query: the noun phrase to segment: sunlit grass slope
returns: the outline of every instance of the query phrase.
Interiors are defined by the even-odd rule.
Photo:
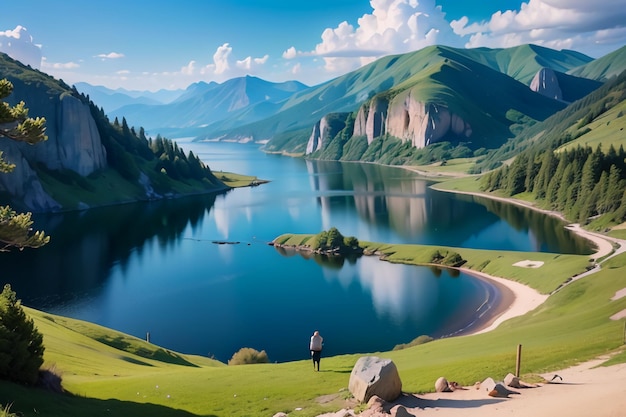
[[[347,387],[351,370],[360,354],[322,358],[322,372],[314,372],[308,359],[285,363],[230,366],[202,357],[172,352],[139,339],[92,324],[27,309],[44,336],[46,365],[62,376],[64,388],[73,395],[53,394],[40,389],[26,388],[6,382],[0,382],[0,404],[12,404],[11,411],[27,416],[101,416],[108,415],[157,416],[270,416],[282,410],[293,416],[311,416],[340,409],[349,395]],[[523,344],[522,374],[526,376],[557,369],[621,348],[623,341],[623,322],[609,320],[610,316],[626,308],[626,298],[610,301],[617,291],[626,287],[626,254],[606,262],[600,272],[566,286],[548,299],[546,303],[527,315],[506,321],[495,330],[485,334],[444,339],[398,351],[372,353],[392,360],[397,364],[405,392],[432,392],[435,380],[441,375],[466,385],[488,377],[500,379],[514,371],[517,344]],[[523,282],[543,292],[548,292],[572,275],[583,271],[589,260],[584,256],[439,248],[459,251],[471,268]],[[410,263],[424,262],[434,247],[411,245],[390,245],[378,243],[363,243],[367,248],[385,252],[389,260]],[[539,269],[512,267],[520,259],[540,260],[546,263]],[[278,239],[296,244],[304,239],[304,235],[288,235]],[[331,402],[317,401],[319,397],[330,395]]]

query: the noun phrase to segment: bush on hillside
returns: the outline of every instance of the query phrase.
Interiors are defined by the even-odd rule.
[[[267,354],[264,350],[260,351],[260,352],[252,348],[244,347],[234,354],[230,360],[228,361],[228,365],[254,364],[257,363],[268,363],[269,361]]]
[[[38,332],[32,319],[27,316],[10,285],[6,284],[0,296],[0,378],[26,384],[34,384],[38,381],[39,369],[43,363],[43,356],[44,350],[42,334]]]
[[[433,338],[427,335],[422,335],[409,342],[410,343],[400,344],[394,346],[393,350],[400,350],[430,342],[434,340]]]

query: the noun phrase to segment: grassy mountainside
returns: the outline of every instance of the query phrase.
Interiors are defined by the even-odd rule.
[[[209,167],[192,154],[187,154],[173,142],[163,138],[147,138],[142,129],[136,130],[128,126],[124,120],[111,123],[102,110],[61,80],[57,80],[39,71],[27,67],[3,54],[0,54],[0,78],[8,78],[14,85],[13,94],[7,99],[11,102],[25,101],[31,116],[43,116],[50,120],[49,136],[64,128],[58,124],[57,106],[62,97],[69,95],[79,100],[88,107],[106,152],[107,166],[87,176],[82,176],[71,170],[56,170],[47,168],[43,162],[31,163],[31,167],[37,174],[46,192],[66,209],[74,209],[82,207],[191,194],[224,190],[228,187],[213,175]],[[21,207],[21,201],[10,201],[16,207]]]
[[[218,123],[208,128],[213,136],[224,134],[230,137],[254,137],[259,140],[272,138],[286,132],[293,132],[310,127],[328,113],[354,111],[363,103],[375,95],[395,88],[413,77],[430,72],[435,68],[446,62],[456,62],[464,65],[469,62],[475,68],[477,64],[508,76],[511,80],[515,80],[528,84],[540,68],[546,67],[563,72],[590,62],[591,58],[572,51],[556,51],[531,45],[506,49],[494,49],[480,48],[471,50],[441,46],[431,46],[415,52],[384,57],[366,66],[330,81],[295,94],[283,104],[275,115],[255,123],[234,128],[233,124],[222,126]],[[488,89],[488,84],[482,87]]]
[[[620,74],[626,67],[626,46],[625,46],[617,50],[593,61],[568,71],[568,74],[600,81],[606,81]]]
[[[0,380],[0,404],[12,404],[11,410],[25,416],[97,416],[111,415],[156,416],[229,416],[272,415],[281,411],[307,417],[338,410],[343,407],[350,372],[356,361],[366,353],[322,358],[322,372],[311,372],[309,359],[288,363],[227,366],[207,358],[172,352],[130,336],[91,324],[28,309],[44,337],[46,366],[61,375],[67,394],[56,394],[37,388],[27,388]],[[626,255],[620,255],[603,266],[600,272],[566,286],[550,297],[546,303],[531,313],[505,322],[492,332],[468,337],[442,339],[401,350],[373,353],[379,356],[392,359],[398,368],[405,392],[432,392],[436,378],[445,375],[467,386],[487,377],[500,379],[515,369],[516,345],[523,344],[522,378],[530,378],[532,374],[547,372],[620,349],[623,341],[623,323],[608,318],[626,307],[626,298],[610,301],[616,292],[626,286]],[[470,268],[525,283],[546,293],[585,269],[589,262],[588,256],[536,253],[501,252],[455,248],[440,248],[453,250],[461,254]],[[361,241],[364,249],[386,253],[390,261],[420,264],[422,256],[438,248],[419,245],[391,245]],[[540,269],[513,267],[513,263],[526,259],[545,262]],[[623,353],[614,360],[626,360]],[[295,236],[284,239],[302,239]]]
[[[613,78],[600,88],[587,96],[573,103],[563,110],[556,113],[542,122],[525,129],[499,149],[491,153],[479,162],[475,171],[484,171],[498,166],[503,162],[512,158],[524,150],[531,148],[538,150],[561,146],[570,149],[579,146],[591,146],[595,148],[598,144],[607,151],[612,144],[616,149],[621,145],[626,145],[626,136],[623,131],[626,120],[624,116],[626,93],[626,71]]]
[[[527,85],[530,85],[531,80],[540,69],[544,68],[550,68],[559,72],[566,72],[576,67],[587,64],[593,61],[593,58],[587,56],[575,51],[564,50],[558,51],[536,45],[528,44],[509,48],[501,49],[478,48],[462,50],[462,53],[478,62],[482,63]]]

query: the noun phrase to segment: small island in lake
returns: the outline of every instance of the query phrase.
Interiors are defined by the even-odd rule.
[[[332,227],[327,231],[323,231],[315,235],[304,235],[296,243],[290,239],[296,235],[282,235],[275,239],[270,244],[277,247],[286,248],[292,248],[298,251],[303,251],[326,255],[336,256],[351,255],[359,255],[363,254],[363,249],[359,244],[357,237],[344,237],[337,228]]]

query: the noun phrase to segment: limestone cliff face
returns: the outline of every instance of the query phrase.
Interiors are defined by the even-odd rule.
[[[341,115],[344,119],[346,115],[336,114],[324,116],[321,120],[314,125],[312,133],[307,144],[305,154],[310,154],[313,152],[323,149],[333,137],[337,134],[339,130],[345,127],[345,122],[336,123],[337,121],[337,115]]]
[[[354,136],[361,135],[367,136],[368,144],[381,135],[388,134],[404,141],[409,141],[417,148],[422,148],[428,145],[450,137],[465,140],[471,136],[472,130],[471,126],[459,116],[450,112],[447,107],[432,103],[424,103],[413,97],[412,92],[408,90],[396,96],[390,101],[374,98],[370,104],[361,106],[358,112],[354,127]]]
[[[78,99],[69,95],[60,97],[52,112],[48,109],[46,119],[48,140],[33,146],[20,145],[25,158],[32,163],[43,163],[48,168],[54,170],[68,169],[74,171],[83,176],[88,175],[97,170],[106,167],[106,151],[103,145],[94,120],[87,105],[83,103]],[[30,114],[38,114],[31,109]]]
[[[326,121],[326,117],[324,117],[314,125],[312,133],[308,141],[305,154],[310,154],[323,148],[324,140],[324,128],[327,124]]]
[[[45,192],[37,175],[31,168],[28,162],[24,157],[17,143],[4,138],[0,143],[0,148],[3,152],[3,158],[16,166],[11,173],[4,173],[0,174],[0,189],[17,199],[23,202],[23,204],[29,211],[53,211],[62,208],[56,201]]]
[[[555,71],[549,68],[543,68],[538,71],[532,80],[530,85],[530,89],[552,99],[563,100],[563,94]]]
[[[0,191],[5,191],[15,199],[22,202],[29,211],[49,211],[59,209],[60,205],[45,192],[40,181],[32,167],[40,163],[52,170],[71,170],[83,176],[88,175],[99,169],[106,167],[106,151],[103,145],[94,120],[87,105],[71,95],[61,95],[60,97],[43,100],[32,97],[29,114],[33,116],[42,116],[46,118],[46,133],[49,140],[33,145],[18,143],[4,138],[0,140],[0,151],[4,151],[4,158],[17,166],[12,173],[0,175]]]
[[[353,136],[366,136],[369,145],[373,140],[373,139],[386,133],[387,118],[389,103],[386,99],[376,97],[367,105],[361,106],[356,117]]]

